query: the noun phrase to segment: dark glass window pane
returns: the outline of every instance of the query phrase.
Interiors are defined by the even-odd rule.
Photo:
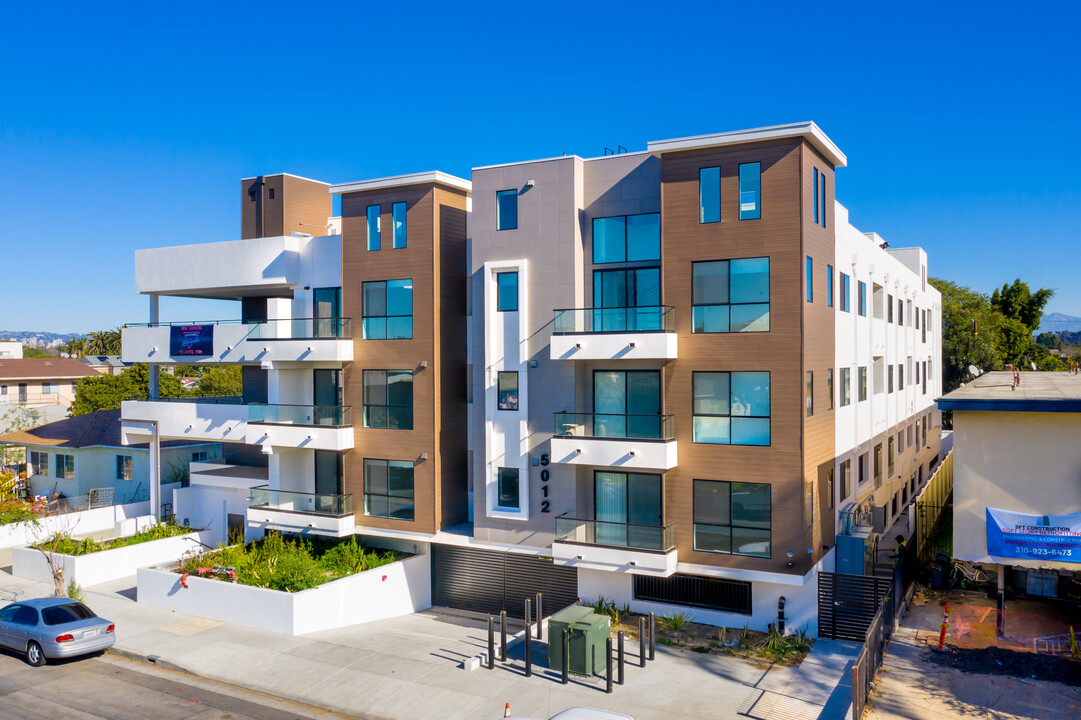
[[[731,303],[768,303],[770,299],[769,290],[769,257],[762,258],[751,258],[734,260],[730,261],[731,285]]]
[[[498,468],[498,505],[505,508],[519,508],[519,471],[515,468]]]
[[[392,205],[393,221],[393,248],[405,248],[407,244],[406,225],[406,203],[400,202]]]
[[[518,190],[505,190],[497,192],[497,230],[517,229],[518,216],[517,209],[518,194]]]
[[[518,311],[518,272],[502,272],[496,274],[497,284],[497,310],[514,312]]]
[[[387,494],[388,470],[388,465],[386,460],[379,460],[365,459],[364,464],[365,493],[372,494]]]
[[[693,414],[729,415],[730,383],[729,373],[723,372],[695,372],[692,377],[693,391]]]
[[[407,461],[388,461],[387,466],[387,495],[412,498],[414,494],[414,463]]]
[[[730,483],[704,480],[694,480],[694,522],[719,525],[726,525],[730,523],[731,514],[730,495]]]
[[[770,420],[765,418],[734,417],[731,421],[731,444],[736,445],[761,446],[769,446],[771,441]]]
[[[740,211],[739,220],[758,219],[761,215],[760,180],[761,164],[757,163],[740,164],[739,169],[740,195]]]
[[[718,526],[694,524],[694,549],[700,551],[725,553],[731,554],[731,528],[726,526]]]
[[[732,402],[731,412],[732,416],[770,417],[770,374],[766,372],[733,372],[731,376]]]
[[[771,490],[770,485],[762,483],[732,483],[732,517],[731,521],[732,525],[769,529],[771,512]]]
[[[593,222],[593,263],[623,262],[627,260],[626,251],[626,220],[624,216],[605,218],[595,218]]]
[[[660,376],[658,372],[652,371],[628,371],[627,376],[627,413],[631,415],[649,415],[660,414],[661,406],[660,383]]]
[[[721,200],[720,167],[700,168],[699,184],[700,206],[700,223],[710,223],[719,222],[721,218]]]
[[[700,262],[692,263],[692,301],[694,305],[717,304],[729,303],[729,262],[723,261]]]
[[[635,302],[629,305],[640,307],[655,307],[661,305],[660,268],[644,268],[634,271],[635,285]]]
[[[730,308],[741,307],[763,307],[761,306],[702,305],[692,307],[692,313],[693,333],[718,333],[729,332],[730,328],[729,321],[729,314]],[[766,315],[768,328],[768,309]]]
[[[809,256],[806,257],[805,278],[806,300],[808,302],[813,302],[813,259]]]
[[[372,370],[363,372],[364,398],[364,405],[386,405],[387,398],[386,389],[387,375],[386,371],[376,370]]]
[[[834,301],[834,270],[832,265],[827,265],[827,276],[826,280],[827,294],[827,307],[833,307]]]
[[[748,304],[746,305],[731,305],[729,331],[734,332],[767,332],[770,328],[770,304]]]
[[[626,220],[626,261],[660,260],[660,213],[628,216]]]
[[[413,284],[412,279],[390,280],[386,284],[386,315],[391,316],[411,316],[413,311]]]
[[[733,526],[732,531],[732,554],[760,557],[770,557],[771,553],[770,531],[742,528]]]
[[[367,250],[372,251],[380,249],[380,206],[376,205],[367,207]]]
[[[519,409],[518,376],[518,372],[499,372],[497,378],[498,406],[499,410],[509,410],[513,411]]]
[[[387,282],[367,282],[363,283],[363,301],[364,305],[363,312],[364,317],[385,316],[387,313],[387,300],[386,296],[387,286]]]

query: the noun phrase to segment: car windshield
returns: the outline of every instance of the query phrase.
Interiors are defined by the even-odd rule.
[[[96,617],[94,613],[84,605],[77,603],[70,603],[46,608],[42,610],[42,617],[46,625],[58,625]]]

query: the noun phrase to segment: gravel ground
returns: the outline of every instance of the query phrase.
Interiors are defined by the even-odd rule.
[[[1081,686],[1081,663],[1062,657],[1050,656],[991,647],[983,649],[953,649],[948,653],[930,653],[928,659],[935,664],[952,668],[965,673],[1000,675],[1033,679],[1076,686]]]

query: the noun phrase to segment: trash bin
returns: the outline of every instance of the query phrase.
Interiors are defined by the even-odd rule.
[[[932,588],[938,590],[947,589],[949,572],[949,564],[932,563]]]
[[[549,645],[548,650],[550,669],[562,672],[564,659],[562,652],[562,631],[566,628],[569,632],[568,643],[569,647],[568,672],[581,675],[593,675],[599,663],[603,662],[606,645],[605,640],[610,634],[610,617],[595,614],[591,608],[575,605],[561,611],[549,619],[548,628]]]

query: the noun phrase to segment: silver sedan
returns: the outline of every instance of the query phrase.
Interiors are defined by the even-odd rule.
[[[0,608],[0,645],[23,654],[28,664],[37,667],[45,664],[46,660],[72,657],[100,651],[112,646],[115,641],[115,624],[97,616],[82,603],[65,598],[50,597],[16,602]]]

